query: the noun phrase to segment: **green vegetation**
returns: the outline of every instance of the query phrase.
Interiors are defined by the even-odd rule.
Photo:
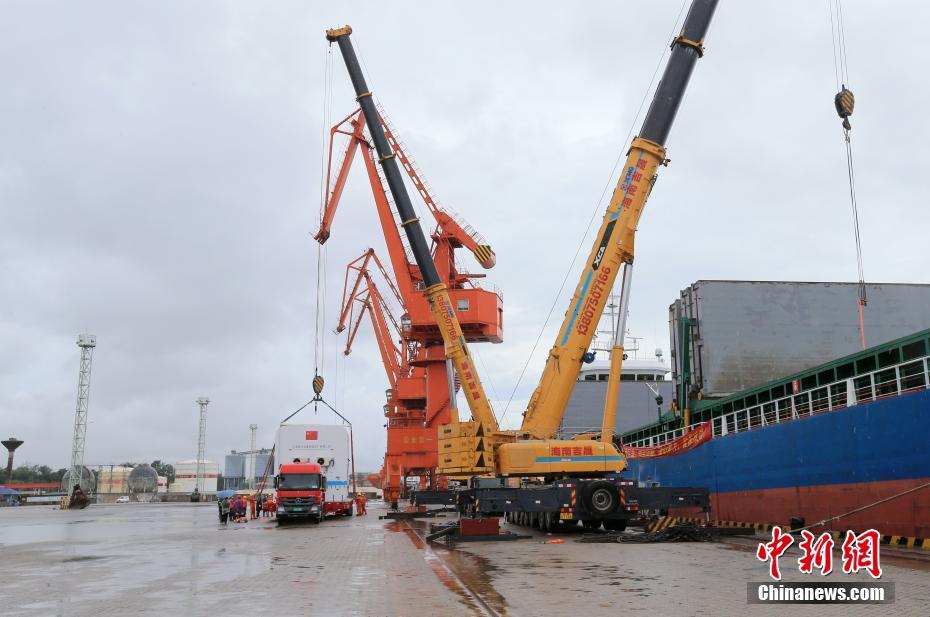
[[[60,482],[67,470],[63,468],[56,471],[45,465],[23,465],[14,469],[12,475],[12,483],[22,484],[43,483],[53,483]]]

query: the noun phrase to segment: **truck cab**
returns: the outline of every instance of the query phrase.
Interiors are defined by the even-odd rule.
[[[326,484],[326,479],[319,464],[314,462],[296,462],[280,464],[274,483],[277,494],[277,519],[280,524],[293,519],[308,519],[315,523],[323,520]]]

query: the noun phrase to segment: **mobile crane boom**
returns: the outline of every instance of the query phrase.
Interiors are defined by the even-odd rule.
[[[446,285],[442,282],[431,256],[427,241],[402,178],[395,154],[389,143],[350,39],[352,27],[347,26],[326,31],[327,40],[338,44],[378,156],[379,162],[392,195],[415,260],[422,276],[430,309],[439,328],[445,345],[446,356],[450,359],[462,385],[473,418],[483,426],[482,430],[496,432],[498,427],[491,407],[478,376],[473,359],[469,352],[459,323],[452,306]]]
[[[551,349],[540,381],[529,402],[520,431],[522,435],[538,439],[550,439],[559,426],[586,353],[590,345],[621,266],[633,264],[635,231],[646,201],[655,182],[658,166],[666,163],[664,146],[695,64],[703,54],[703,42],[718,0],[694,0],[679,35],[673,40],[671,54],[638,136],[633,140],[619,180],[611,199],[555,343]],[[619,319],[625,318],[628,287],[625,283]],[[610,371],[619,379],[619,362]],[[608,418],[611,430],[614,418]],[[622,359],[622,344],[618,348]],[[616,408],[609,405],[610,414]]]
[[[678,37],[673,40],[671,55],[639,135],[633,140],[625,164],[576,290],[539,384],[528,405],[517,441],[517,434],[501,432],[481,384],[444,284],[440,281],[420,225],[412,207],[394,155],[385,136],[349,37],[352,31],[348,26],[327,31],[327,40],[338,43],[359,102],[416,261],[422,273],[431,310],[441,331],[446,353],[462,383],[473,420],[469,422],[455,422],[440,427],[440,473],[462,475],[487,474],[561,477],[566,475],[580,477],[626,469],[626,460],[609,438],[601,441],[551,441],[563,416],[565,407],[620,267],[633,264],[635,230],[660,165],[667,163],[664,146],[697,59],[703,55],[703,41],[718,0],[694,0]]]

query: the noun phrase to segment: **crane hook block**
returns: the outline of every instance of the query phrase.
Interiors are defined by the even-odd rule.
[[[323,389],[324,385],[324,378],[318,375],[313,378],[312,384],[313,390],[316,395],[320,395]]]
[[[839,93],[835,94],[834,102],[837,113],[843,120],[843,125],[846,130],[850,130],[851,126],[849,122],[848,117],[852,115],[854,110],[855,98],[851,90],[847,89],[844,85]]]

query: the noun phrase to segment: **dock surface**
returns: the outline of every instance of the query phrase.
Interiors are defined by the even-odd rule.
[[[896,583],[896,603],[883,606],[849,605],[789,607],[746,605],[746,583],[767,581],[766,566],[754,558],[755,539],[730,539],[717,543],[635,544],[592,544],[575,542],[582,532],[563,535],[564,544],[546,544],[552,536],[516,527],[533,538],[511,542],[479,542],[463,544],[453,550],[423,542],[427,522],[378,520],[385,510],[371,503],[367,516],[327,520],[323,523],[277,527],[272,518],[220,526],[214,504],[121,504],[70,512],[39,506],[0,509],[0,604],[3,616],[72,616],[185,615],[191,617],[223,615],[289,616],[328,615],[394,616],[499,615],[521,616],[642,614],[657,617],[668,615],[775,615],[790,610],[791,615],[925,615],[930,613],[930,563],[920,552],[882,552],[883,581]],[[797,572],[796,551],[781,558],[786,581],[819,580]],[[833,574],[826,578],[846,582],[870,580],[867,575]]]

